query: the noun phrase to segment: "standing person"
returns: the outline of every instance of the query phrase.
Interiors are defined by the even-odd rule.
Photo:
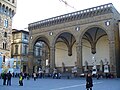
[[[92,90],[93,84],[93,82],[92,77],[90,73],[88,73],[86,77],[86,89],[88,90]]]
[[[4,72],[2,73],[3,85],[6,85],[7,74]]]
[[[23,77],[22,73],[20,73],[19,80],[19,86],[23,86]]]
[[[12,73],[11,75],[10,70],[7,74],[7,85],[11,86],[11,81]]]
[[[36,81],[36,76],[37,78],[35,71],[33,74],[34,81]]]

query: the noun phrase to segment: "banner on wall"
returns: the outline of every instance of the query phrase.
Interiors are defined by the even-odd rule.
[[[0,56],[0,68],[2,68],[2,56]]]
[[[15,72],[16,73],[20,73],[20,66],[18,62],[19,61],[14,58],[5,58],[5,62],[3,64],[2,60],[2,56],[0,56],[0,73],[5,72],[9,72],[10,70],[11,73]]]

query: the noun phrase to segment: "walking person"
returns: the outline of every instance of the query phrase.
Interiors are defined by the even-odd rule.
[[[23,86],[23,77],[22,73],[20,73],[19,80],[19,86]]]
[[[11,86],[11,81],[12,73],[11,75],[10,70],[7,74],[7,85]]]
[[[93,84],[93,82],[92,77],[90,73],[88,73],[86,77],[86,89],[88,90],[92,90]]]

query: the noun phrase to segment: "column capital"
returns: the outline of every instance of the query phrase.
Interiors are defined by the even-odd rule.
[[[55,48],[55,46],[50,46],[50,49]]]
[[[76,47],[82,47],[82,44],[77,42],[75,43],[76,45]]]

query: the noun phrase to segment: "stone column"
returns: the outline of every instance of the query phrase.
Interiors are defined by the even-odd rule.
[[[103,61],[101,59],[100,64],[100,72],[103,72]]]
[[[55,48],[54,47],[50,47],[50,72],[53,72],[53,70],[55,67]]]
[[[77,44],[76,48],[77,56],[77,62],[78,72],[81,73],[82,73],[82,45],[78,44]]]
[[[88,63],[89,62],[85,61],[85,66],[84,71],[87,72],[88,70]]]
[[[116,75],[116,65],[115,52],[115,42],[111,40],[110,42],[109,40],[109,48],[110,52],[109,50],[110,60],[110,72]]]
[[[28,55],[28,73],[31,74],[33,73],[33,52],[29,52]]]

